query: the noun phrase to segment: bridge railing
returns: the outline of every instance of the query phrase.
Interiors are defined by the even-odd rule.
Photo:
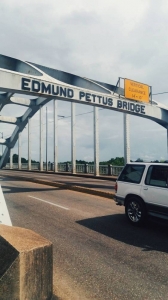
[[[123,168],[123,166],[103,165],[99,165],[99,173],[100,175],[111,176],[118,176],[122,170]],[[94,166],[93,164],[89,164],[85,163],[87,164],[76,164],[76,173],[83,173],[90,174],[94,174]],[[70,163],[58,163],[58,172],[72,172],[72,167]],[[40,170],[40,164],[38,163],[32,163],[31,166],[31,170]],[[28,170],[28,163],[22,163],[21,166],[21,170]],[[48,171],[54,171],[54,164],[52,163],[48,163]],[[13,163],[12,168],[13,169],[17,169],[19,168],[18,163]],[[4,169],[8,169],[10,168],[10,164],[8,162],[4,168]],[[46,168],[46,163],[43,163],[43,169],[45,172]]]

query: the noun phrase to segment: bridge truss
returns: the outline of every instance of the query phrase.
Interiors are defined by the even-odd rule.
[[[72,172],[75,173],[75,147],[74,120],[75,116],[74,109],[74,103],[79,103],[94,106],[94,149],[95,171],[95,175],[99,175],[98,164],[99,166],[98,119],[98,107],[114,110],[124,113],[125,127],[125,136],[124,140],[125,150],[125,161],[129,161],[129,152],[128,121],[126,115],[130,114],[149,119],[156,122],[168,130],[168,108],[155,101],[148,103],[139,103],[124,98],[124,89],[118,86],[96,81],[58,70],[39,65],[35,63],[26,62],[13,58],[2,55],[0,55],[0,112],[5,105],[12,104],[27,107],[27,109],[21,117],[15,117],[0,115],[0,122],[15,125],[15,129],[9,138],[6,139],[0,138],[0,144],[5,145],[5,149],[0,160],[0,168],[4,167],[11,156],[11,150],[17,141],[20,134],[39,109],[42,122],[42,107],[53,99],[67,101],[71,101],[71,127],[72,135],[71,145],[72,167]],[[57,143],[56,134],[54,134],[54,170],[57,171]],[[40,148],[40,170],[43,169],[42,145]],[[56,101],[54,107],[54,121],[56,126]],[[29,161],[30,164],[30,156]]]

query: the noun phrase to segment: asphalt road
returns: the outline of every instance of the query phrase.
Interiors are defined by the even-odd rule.
[[[113,200],[54,187],[24,181],[20,181],[14,178],[9,178],[0,173],[1,184],[10,214],[13,225],[31,229],[48,239],[54,244],[54,287],[55,299],[72,300],[99,299],[104,300],[123,299],[145,299],[168,299],[168,266],[167,262],[168,256],[168,224],[164,222],[157,222],[152,220],[144,227],[138,228],[134,227],[127,222],[124,213],[124,208],[117,206]]]
[[[35,171],[37,172],[30,171],[8,170],[0,170],[0,174],[17,177],[30,179],[31,180],[41,180],[55,184],[58,183],[66,185],[72,185],[85,188],[89,188],[91,190],[103,191],[107,193],[114,193],[114,189],[116,177],[106,176],[100,176],[97,178],[93,176],[89,175],[77,174],[77,176],[73,175],[74,176],[71,176],[65,173],[64,174],[49,172],[48,173]]]

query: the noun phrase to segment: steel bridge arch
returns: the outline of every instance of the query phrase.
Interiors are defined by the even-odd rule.
[[[1,92],[0,97],[0,111],[5,105],[12,104],[28,107],[28,108],[22,116],[16,117],[0,116],[0,122],[5,123],[11,124],[15,124],[16,126],[11,136],[4,141],[0,143],[6,146],[4,153],[2,155],[0,162],[0,168],[3,168],[6,164],[10,155],[10,151],[14,146],[18,139],[19,133],[23,131],[28,122],[29,118],[31,118],[35,115],[38,110],[54,98],[55,97],[39,97],[35,99],[30,99],[18,97],[14,97],[14,93],[8,92]],[[35,68],[33,67],[29,63],[25,63],[19,60],[12,58],[7,57],[3,55],[0,55],[0,68],[6,69],[12,71],[16,71],[20,73],[39,76],[45,71],[49,76],[53,76],[58,79],[68,84],[74,84],[79,87],[84,88],[88,88],[93,90],[107,93],[111,94],[110,87],[113,91],[115,89],[122,94],[123,90],[117,87],[104,84],[104,85],[98,82],[96,83],[81,77],[68,73],[57,70],[55,70],[41,66],[41,70],[39,72],[35,67],[40,65],[34,64]]]
[[[18,139],[19,133],[23,131],[28,122],[29,118],[32,118],[39,109],[53,99],[68,101],[106,108],[146,118],[153,120],[167,129],[168,127],[168,108],[155,101],[149,104],[143,104],[146,110],[145,114],[130,111],[126,111],[122,108],[116,106],[117,101],[124,101],[128,103],[134,103],[131,101],[124,98],[124,89],[116,86],[82,77],[58,70],[39,65],[34,63],[26,62],[13,58],[2,55],[0,55],[0,112],[5,105],[12,104],[19,105],[27,107],[27,109],[23,115],[19,117],[0,116],[0,122],[17,125],[10,137],[4,140],[0,139],[0,144],[6,145],[6,147],[0,161],[0,168],[3,168],[6,164],[10,155],[10,151],[14,146]],[[59,95],[55,96],[48,93],[49,89],[49,85],[55,85],[73,90],[75,95],[72,100],[72,98]],[[108,107],[99,102],[102,97],[109,97],[113,99],[114,105]],[[29,99],[22,97],[15,96],[15,94],[23,96],[21,94],[38,97],[34,99]],[[79,93],[87,95],[84,103],[77,95]],[[39,91],[37,87],[44,83],[46,84],[44,92]],[[97,96],[99,101],[90,103],[90,99],[94,92],[94,101]],[[31,90],[29,83],[33,82],[34,86],[34,90]],[[23,86],[23,77],[25,81]],[[20,82],[22,79],[22,85]]]

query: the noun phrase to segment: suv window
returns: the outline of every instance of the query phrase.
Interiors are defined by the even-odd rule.
[[[132,165],[126,165],[119,177],[118,180],[121,181],[135,183],[140,183],[145,167],[144,165],[134,165],[130,164]]]
[[[146,185],[149,185],[161,187],[168,187],[168,167],[166,166],[150,166],[148,170],[145,182]]]

